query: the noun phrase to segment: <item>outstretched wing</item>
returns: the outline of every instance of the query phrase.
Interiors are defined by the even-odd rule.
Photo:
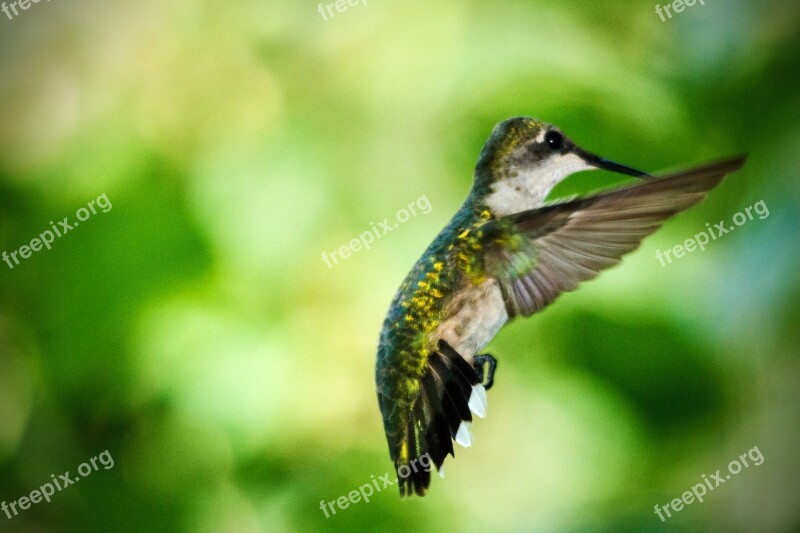
[[[722,181],[725,175],[741,167],[747,158],[739,157],[609,192],[565,202],[550,204],[540,208],[511,215],[492,221],[482,227],[486,273],[497,278],[501,285],[509,317],[520,315],[529,316],[551,303],[563,292],[574,290],[580,282],[594,278],[601,271],[619,262],[623,255],[636,249],[644,238],[654,232],[665,220],[702,200],[708,192]]]

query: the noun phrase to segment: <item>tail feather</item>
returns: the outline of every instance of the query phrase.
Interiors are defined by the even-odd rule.
[[[420,383],[420,392],[408,421],[405,433],[405,445],[409,453],[405,462],[398,456],[395,461],[401,495],[405,496],[414,493],[424,496],[430,484],[430,467],[432,463],[440,471],[447,455],[454,456],[453,440],[467,447],[470,443],[468,427],[472,419],[472,411],[481,416],[485,416],[485,394],[477,373],[463,357],[444,341],[440,341],[436,351],[428,356],[428,367]]]
[[[442,464],[447,454],[454,455],[452,440],[460,420],[456,422],[455,430],[451,428],[450,417],[442,404],[438,409],[434,400],[438,400],[440,396],[436,395],[437,387],[432,372],[428,372],[424,379],[421,394],[432,413],[431,422],[426,434],[432,461],[437,467]],[[457,412],[448,396],[446,401],[451,413]]]
[[[461,401],[462,397],[469,396],[471,389],[471,384],[460,374],[451,367],[440,354],[436,353],[430,358],[428,371],[432,374],[435,380],[441,384],[439,394],[445,410],[450,412],[448,418],[452,435],[454,436],[462,419],[471,422],[472,418],[468,403]]]

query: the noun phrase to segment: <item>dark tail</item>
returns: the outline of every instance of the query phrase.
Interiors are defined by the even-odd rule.
[[[472,445],[469,427],[473,413],[481,417],[486,416],[486,395],[475,369],[445,341],[440,340],[436,352],[429,355],[427,369],[420,385],[420,391],[406,429],[406,441],[407,451],[404,462],[402,450],[394,459],[399,482],[401,496],[415,494],[423,496],[430,484],[431,462],[440,471],[447,454],[454,456],[453,440],[466,447]]]

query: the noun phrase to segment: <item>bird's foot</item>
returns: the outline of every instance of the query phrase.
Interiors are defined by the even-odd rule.
[[[490,389],[493,384],[494,376],[497,365],[497,361],[491,354],[474,355],[473,362],[473,366],[479,377],[481,382],[486,390]]]

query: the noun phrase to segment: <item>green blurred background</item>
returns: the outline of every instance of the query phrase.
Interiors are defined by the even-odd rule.
[[[791,1],[706,0],[662,23],[652,2],[368,1],[324,21],[316,2],[86,1],[37,3],[11,21],[0,13],[0,249],[9,253],[105,192],[113,205],[12,270],[0,262],[0,499],[10,502],[107,449],[116,462],[10,520],[0,513],[0,531],[582,531],[800,531],[800,305],[800,193],[799,3]],[[533,318],[508,325],[488,348],[501,361],[496,386],[489,394],[489,417],[474,424],[474,445],[447,462],[447,478],[435,477],[428,497],[400,500],[393,486],[326,519],[319,502],[337,498],[391,470],[372,380],[377,336],[389,301],[406,272],[467,195],[477,154],[495,123],[519,114],[554,122],[585,148],[654,173],[748,151],[749,164],[715,190],[706,202],[670,222],[621,264]],[[652,507],[666,503],[756,445],[765,458],[662,524]],[[770,212],[665,268],[654,256],[762,199]],[[330,269],[321,258],[424,194],[433,208]],[[586,192],[618,182],[614,175],[582,173],[557,189],[558,195]]]

